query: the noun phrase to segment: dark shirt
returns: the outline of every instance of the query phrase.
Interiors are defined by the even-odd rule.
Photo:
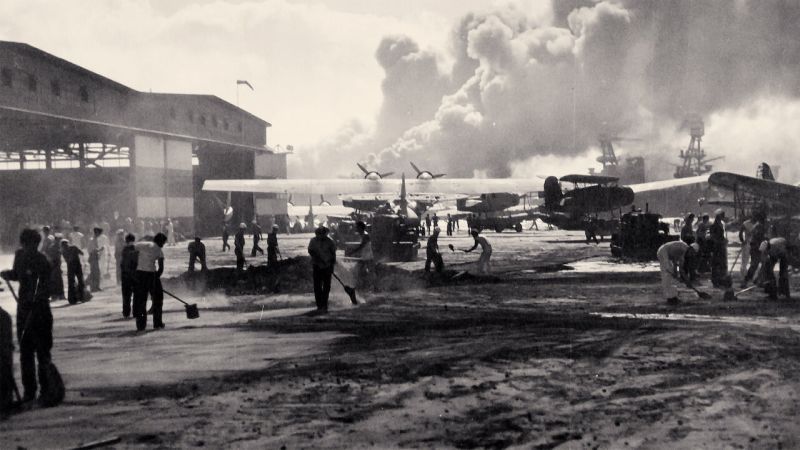
[[[191,258],[196,257],[204,261],[206,256],[206,252],[205,245],[201,242],[197,242],[193,241],[188,244],[188,250]]]
[[[308,252],[311,257],[313,266],[322,269],[330,268],[336,263],[336,246],[333,240],[326,236],[316,236],[311,239],[308,248]]]
[[[437,234],[433,234],[428,238],[426,248],[428,254],[434,253],[438,253],[439,249],[438,248],[438,236]]]
[[[682,241],[690,245],[695,242],[695,236],[694,231],[691,225],[687,223],[682,227],[680,237]]]
[[[77,246],[73,245],[69,245],[65,251],[64,250],[63,256],[68,268],[72,268],[81,267],[81,263],[80,256],[84,254]]]
[[[234,240],[234,245],[237,251],[238,250],[242,251],[244,250],[245,242],[244,231],[245,230],[241,229],[236,233]]]
[[[278,244],[277,235],[276,233],[269,233],[267,239],[267,244],[268,248],[276,249],[278,248]]]
[[[722,222],[714,222],[710,228],[710,238],[715,244],[720,245],[725,243],[725,238],[724,227]]]
[[[757,222],[754,226],[751,233],[750,248],[753,253],[757,252],[760,245],[766,238],[765,227],[763,223]]]
[[[138,260],[138,252],[133,244],[123,246],[121,257],[120,267],[122,275],[135,275],[137,270]]]
[[[253,229],[253,239],[254,243],[255,243],[259,242],[262,238],[262,231],[260,227],[260,226],[254,224]]]
[[[20,249],[16,251],[12,270],[8,272],[8,279],[20,282],[18,295],[20,306],[27,305],[31,305],[36,301],[44,303],[49,303],[50,290],[50,265],[45,256],[37,251],[28,251],[24,249]]]

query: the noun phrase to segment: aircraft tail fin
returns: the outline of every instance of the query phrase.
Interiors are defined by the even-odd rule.
[[[775,181],[775,178],[771,168],[766,162],[762,162],[759,166],[757,171],[757,175],[760,179],[771,181]]]

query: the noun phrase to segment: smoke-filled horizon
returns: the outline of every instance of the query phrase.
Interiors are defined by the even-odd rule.
[[[784,167],[781,177],[790,181],[800,177],[800,170],[786,165],[800,141],[800,129],[794,125],[800,114],[800,2],[776,0],[695,2],[688,0],[600,1],[559,1],[548,7],[535,2],[514,2],[492,10],[467,14],[453,28],[447,53],[436,52],[406,36],[387,36],[378,44],[375,56],[385,74],[382,84],[383,103],[373,125],[351,120],[336,134],[291,157],[290,176],[326,176],[356,173],[355,161],[366,163],[371,169],[413,172],[407,162],[450,176],[533,176],[550,170],[557,174],[597,167],[597,136],[602,133],[642,139],[617,145],[621,154],[646,156],[649,178],[668,178],[673,172],[679,149],[688,145],[688,131],[680,126],[689,115],[698,114],[705,122],[708,153],[726,158],[714,166],[751,174],[762,159]]]

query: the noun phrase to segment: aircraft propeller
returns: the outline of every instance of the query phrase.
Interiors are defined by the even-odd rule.
[[[390,176],[395,173],[393,172],[380,173],[376,171],[369,171],[366,167],[359,163],[355,163],[364,174],[365,174],[364,179],[380,179]]]
[[[421,170],[412,162],[409,163],[417,173],[416,178],[419,179],[434,179],[443,177],[447,174],[442,173],[440,174],[434,174],[429,171],[425,170],[425,171]]]

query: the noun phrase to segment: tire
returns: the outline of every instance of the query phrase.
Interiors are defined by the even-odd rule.
[[[517,223],[516,225],[515,223],[514,229],[517,233],[521,233],[523,230],[522,224],[521,223]]]
[[[495,231],[498,233],[502,233],[504,229],[505,228],[500,225],[496,225],[495,227]]]

